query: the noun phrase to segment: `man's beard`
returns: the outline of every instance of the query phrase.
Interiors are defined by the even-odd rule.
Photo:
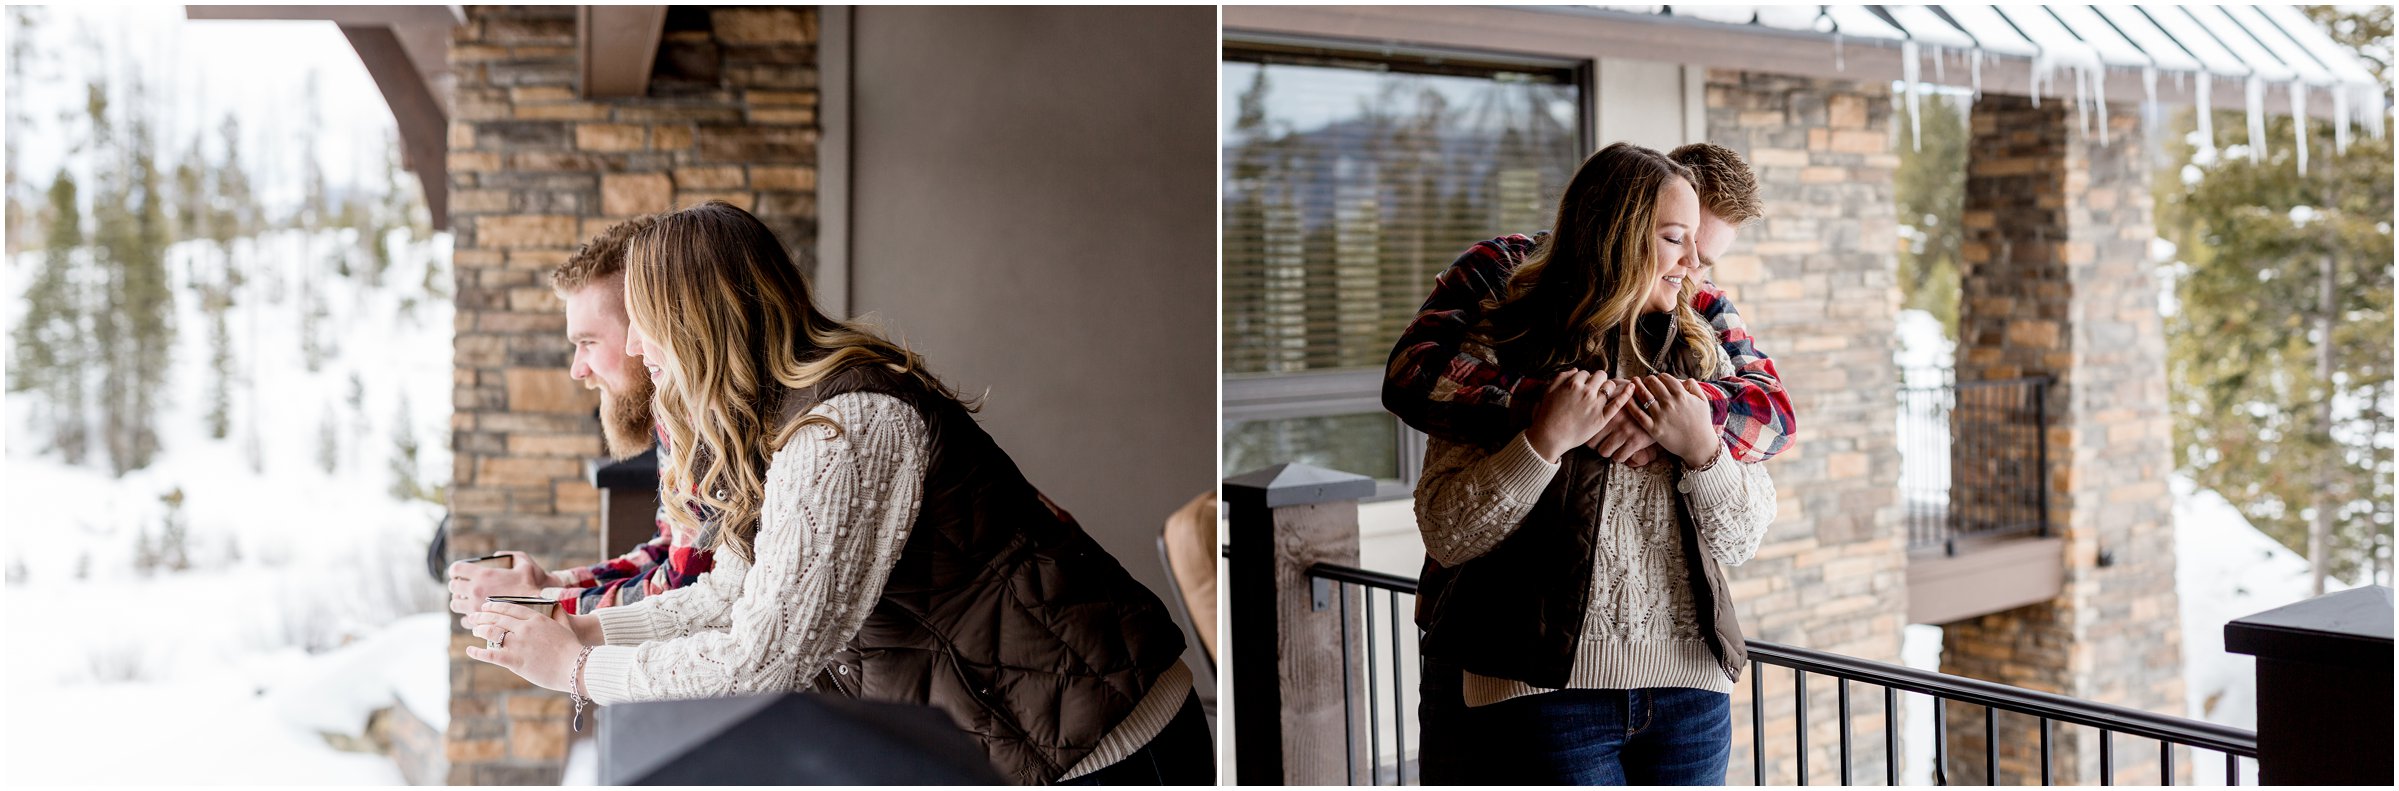
[[[618,460],[628,459],[650,449],[655,442],[653,408],[654,386],[646,370],[636,370],[629,393],[617,393],[601,386],[601,416],[605,441],[609,455]]]

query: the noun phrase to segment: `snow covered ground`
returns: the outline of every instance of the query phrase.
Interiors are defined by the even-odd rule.
[[[449,240],[444,234],[403,248],[379,288],[337,275],[331,257],[354,247],[349,232],[276,231],[240,246],[250,276],[230,316],[235,360],[253,386],[235,388],[231,434],[212,440],[203,427],[209,328],[188,282],[195,272],[213,271],[214,246],[183,243],[169,251],[178,329],[159,427],[162,452],[149,467],[113,478],[101,453],[81,467],[65,465],[36,431],[37,397],[11,394],[6,403],[6,596],[8,685],[4,688],[11,781],[30,784],[195,783],[394,784],[402,777],[383,755],[335,751],[320,733],[360,734],[368,712],[398,700],[439,729],[447,715],[446,613],[422,559],[443,508],[391,495],[397,432],[405,425],[419,449],[416,478],[426,483],[447,481],[452,311],[450,300],[421,292],[428,265],[447,289]],[[134,565],[137,536],[158,533],[170,509],[160,496],[180,489],[192,569],[142,574]],[[336,348],[316,373],[305,370],[299,336],[302,279],[313,277],[327,300],[324,336]],[[6,268],[5,324],[12,328],[25,310],[20,295],[39,267],[39,253],[26,253]],[[329,424],[334,471],[319,466]],[[243,450],[255,430],[258,454]]]

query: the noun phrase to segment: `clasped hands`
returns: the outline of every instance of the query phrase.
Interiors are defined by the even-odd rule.
[[[1543,459],[1555,463],[1574,445],[1586,445],[1619,462],[1638,467],[1660,450],[1693,465],[1703,464],[1715,455],[1718,443],[1707,396],[1697,382],[1662,374],[1618,380],[1604,374],[1570,369],[1553,378],[1526,432],[1526,439]]]

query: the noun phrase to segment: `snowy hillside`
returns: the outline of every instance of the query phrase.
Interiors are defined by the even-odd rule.
[[[378,287],[338,274],[334,256],[349,255],[353,273],[364,269],[352,231],[276,231],[236,244],[247,278],[228,317],[236,370],[229,437],[212,440],[203,425],[209,369],[208,324],[190,279],[216,271],[217,248],[205,242],[177,244],[167,258],[176,301],[173,367],[158,424],[162,451],[150,466],[113,479],[98,448],[85,466],[68,466],[46,448],[37,395],[11,394],[6,403],[7,619],[18,638],[8,649],[8,752],[47,760],[13,760],[12,783],[398,783],[397,770],[382,756],[333,751],[318,732],[359,732],[368,711],[404,696],[436,710],[417,712],[438,726],[446,714],[445,613],[440,589],[424,572],[424,550],[443,512],[437,503],[392,494],[402,432],[417,446],[414,478],[429,485],[447,481],[452,309],[447,296],[425,294],[420,283],[449,288],[447,235],[401,247]],[[179,490],[191,569],[144,573],[136,566],[137,543],[160,532],[174,510],[162,496]],[[325,300],[319,332],[330,353],[314,373],[303,362],[304,283],[312,279]],[[6,325],[15,327],[40,255],[29,251],[6,267]],[[141,743],[143,760],[123,760],[126,741]]]

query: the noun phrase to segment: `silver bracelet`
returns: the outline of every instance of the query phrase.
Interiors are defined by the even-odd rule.
[[[594,648],[587,646],[582,649],[570,679],[570,697],[573,707],[573,717],[571,725],[574,731],[579,733],[581,716],[588,702],[586,698],[577,691],[582,688],[582,673],[586,662]]]

